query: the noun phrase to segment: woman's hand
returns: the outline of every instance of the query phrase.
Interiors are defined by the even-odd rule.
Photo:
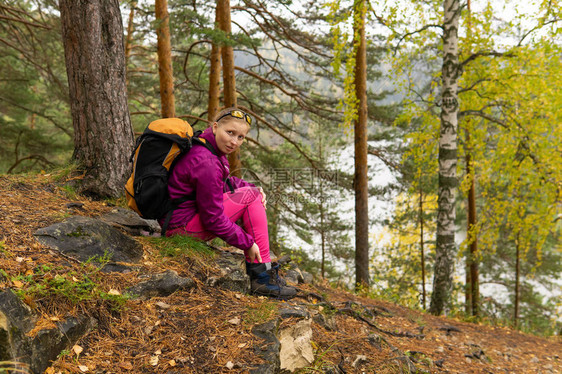
[[[249,250],[248,249],[247,255],[250,260],[250,263],[254,263],[254,260],[258,259],[258,263],[262,263],[262,259],[260,253],[259,247],[258,246],[255,242]]]
[[[266,207],[267,202],[265,193],[262,187],[258,187],[259,190],[262,196],[262,203],[264,207],[265,209]]]

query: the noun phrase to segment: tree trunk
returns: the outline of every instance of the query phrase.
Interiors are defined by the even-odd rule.
[[[479,260],[477,254],[478,249],[477,244],[477,235],[475,231],[474,234],[473,241],[470,246],[471,260],[470,272],[471,290],[471,296],[472,316],[479,316],[480,303],[479,292]],[[467,145],[468,149],[467,154],[467,173],[471,173],[471,185],[468,198],[469,212],[469,230],[474,230],[476,229],[475,225],[477,224],[476,207],[475,180],[476,176],[472,159],[470,143],[470,133],[467,129]],[[470,39],[471,37],[472,28],[471,25],[471,1],[467,0],[468,19],[467,30]]]
[[[130,10],[127,27],[127,35],[125,45],[125,66],[127,73],[129,68],[128,65],[132,48],[133,39],[134,21],[134,17],[137,1],[131,1]],[[128,73],[127,75],[127,87],[128,85]]]
[[[369,273],[369,249],[368,236],[369,232],[368,211],[368,179],[367,156],[368,152],[367,133],[366,58],[366,49],[365,26],[366,3],[365,0],[360,0],[355,2],[354,9],[354,35],[358,35],[359,39],[356,54],[355,81],[356,97],[358,101],[358,116],[354,123],[355,145],[355,175],[354,179],[355,193],[356,237],[355,265],[356,267],[356,287],[370,284]]]
[[[223,74],[224,96],[224,103],[225,107],[237,107],[237,101],[235,84],[234,61],[234,55],[232,46],[226,44],[221,47],[221,51]],[[218,4],[220,5],[220,27],[229,39],[230,38],[231,30],[231,15],[230,0],[218,0]],[[241,169],[240,152],[239,149],[229,154],[228,158],[230,166],[230,174],[241,178]]]
[[[324,280],[325,278],[325,268],[326,246],[326,230],[324,225],[325,217],[325,210],[324,189],[320,185],[320,202],[319,206],[320,214],[320,223],[321,245],[321,275]],[[318,137],[319,147],[319,160],[323,160],[322,136]],[[317,130],[319,134],[321,132],[320,126],[318,126]]]
[[[467,174],[471,180],[471,183],[468,195],[468,229],[470,245],[469,256],[470,288],[469,286],[470,293],[471,311],[473,316],[479,316],[479,281],[477,243],[476,225],[477,221],[476,214],[475,178],[474,169],[469,145],[469,135],[467,132],[467,151],[466,160]]]
[[[84,192],[99,196],[108,196],[117,197],[123,194],[124,184],[130,173],[129,157],[133,149],[134,137],[128,110],[122,21],[118,0],[60,0],[61,23],[67,73],[69,85],[70,101],[74,130],[74,141],[75,149],[73,157],[84,172],[81,188]]]
[[[455,200],[457,184],[456,168],[457,164],[457,132],[458,122],[457,117],[459,108],[458,99],[458,81],[460,70],[458,59],[458,44],[459,0],[444,0],[444,7],[442,86],[441,124],[439,142],[439,176],[438,209],[436,244],[436,255],[432,297],[430,305],[430,313],[438,315],[447,310],[451,300],[451,296],[454,266],[454,260],[456,255],[455,234]]]
[[[209,86],[208,103],[208,109],[207,113],[209,121],[213,121],[218,113],[220,104],[220,72],[221,74],[220,47],[213,42],[211,51],[210,60]],[[220,7],[217,3],[215,18],[215,29],[220,27]]]
[[[426,303],[425,272],[425,264],[424,241],[424,229],[423,206],[423,192],[421,182],[421,178],[420,178],[419,201],[419,210],[420,214],[419,218],[420,228],[420,243],[421,267],[422,289],[422,302],[423,310],[426,310]]]
[[[515,288],[514,307],[513,324],[514,328],[518,328],[519,313],[520,295],[520,249],[519,234],[518,232],[516,242],[516,253],[515,276]]]
[[[169,25],[169,16],[167,6],[167,0],[156,0],[155,5],[155,9],[157,25],[157,44],[159,71],[161,106],[161,114],[163,118],[168,118],[175,117],[175,103],[173,81],[173,70],[171,52],[171,45]]]

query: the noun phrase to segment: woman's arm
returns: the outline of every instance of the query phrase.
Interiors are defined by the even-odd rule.
[[[196,190],[196,205],[203,225],[206,230],[221,238],[229,244],[241,249],[246,250],[250,249],[254,243],[254,239],[239,226],[229,220],[229,218],[224,214],[223,195],[224,182],[223,181],[223,167],[218,159],[212,156],[204,159],[195,167],[191,170],[192,178],[191,178]]]

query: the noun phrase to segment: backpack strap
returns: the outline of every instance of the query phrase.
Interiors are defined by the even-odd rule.
[[[174,211],[179,208],[180,205],[187,201],[192,201],[196,199],[195,191],[190,194],[176,199],[172,199],[171,202],[172,206],[167,213],[164,223],[162,226],[161,235],[165,237],[165,234]],[[204,139],[200,139],[199,136],[202,132],[198,130],[190,140],[192,146],[197,144],[203,146],[209,150],[215,156],[219,157],[217,152],[213,146],[208,142]],[[234,189],[231,181],[227,176],[224,181],[227,185],[232,194],[234,193]],[[179,158],[173,161],[178,161]]]

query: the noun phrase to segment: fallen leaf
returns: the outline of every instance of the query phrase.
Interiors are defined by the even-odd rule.
[[[72,348],[72,350],[76,355],[80,355],[80,354],[83,350],[83,348],[82,347],[78,345],[74,345]]]
[[[83,365],[79,365],[78,368],[83,372],[88,372],[89,368],[87,366]]]
[[[226,363],[226,367],[230,370],[234,368],[234,364],[230,361],[229,361]]]
[[[155,366],[159,365],[158,364],[159,358],[158,356],[152,356],[149,360],[150,365]]]
[[[24,260],[24,258],[22,257],[18,257],[20,256],[16,257],[16,261],[19,263],[23,262]]]
[[[169,304],[162,302],[156,302],[155,305],[162,309],[169,309],[171,306]]]
[[[171,367],[175,367],[176,365],[176,364],[175,360],[172,360],[168,361],[168,363]]]
[[[52,367],[50,367],[45,370],[45,374],[55,374],[55,369]]]
[[[20,288],[23,287],[23,283],[22,282],[17,280],[13,280],[13,283],[16,288]]]
[[[59,317],[53,316],[54,317],[50,317],[50,320],[54,322],[60,321],[60,318]]]
[[[159,349],[153,353],[156,355],[161,355],[162,353],[163,352]]]
[[[26,271],[25,275],[28,276],[32,275],[34,274],[33,270],[30,269]]]
[[[74,282],[78,282],[79,280],[79,279],[73,276],[72,275],[72,279]]]
[[[248,344],[246,343],[242,343],[237,346],[240,348],[242,348],[246,346]]]
[[[133,368],[133,366],[131,362],[127,361],[126,362],[122,362],[119,364],[120,368],[121,368],[125,370],[132,370]]]
[[[118,290],[114,289],[110,289],[108,293],[110,295],[121,295],[121,294]]]
[[[234,325],[239,325],[241,321],[242,320],[238,317],[236,317],[232,319],[227,322]]]

